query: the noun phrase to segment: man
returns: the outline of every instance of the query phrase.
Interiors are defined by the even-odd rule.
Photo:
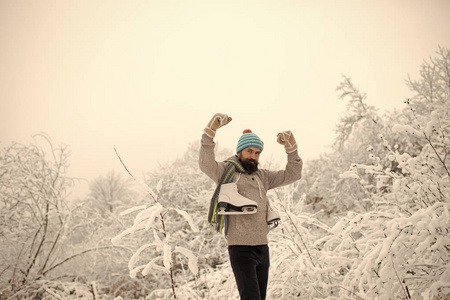
[[[244,131],[238,142],[235,156],[223,162],[216,162],[214,151],[215,146],[214,139],[217,129],[229,123],[233,119],[224,114],[215,114],[204,130],[202,137],[199,161],[200,169],[218,185],[212,201],[209,217],[209,221],[220,232],[224,231],[227,238],[229,257],[241,299],[265,299],[268,280],[268,273],[270,262],[267,236],[269,231],[267,220],[268,202],[267,191],[271,189],[292,183],[301,178],[302,162],[297,151],[297,145],[294,137],[290,131],[281,132],[277,136],[277,142],[284,145],[287,155],[287,164],[285,170],[274,171],[258,169],[259,156],[263,150],[263,143],[257,135],[248,130]],[[257,211],[251,214],[241,213],[222,216],[217,213],[217,199],[220,192],[220,186],[229,182],[236,182],[238,194],[257,203]]]

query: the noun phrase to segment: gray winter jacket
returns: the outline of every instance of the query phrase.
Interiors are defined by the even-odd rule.
[[[264,245],[268,244],[267,236],[269,231],[266,218],[268,203],[267,191],[271,189],[290,184],[300,179],[303,165],[302,161],[297,151],[287,154],[287,164],[285,170],[276,171],[272,171],[261,169],[253,173],[235,174],[233,182],[237,182],[238,190],[241,195],[257,202],[258,206],[256,214],[240,215],[229,215],[227,245]],[[214,152],[215,144],[213,139],[204,134],[202,135],[199,163],[200,169],[217,184],[221,178],[226,169],[227,163],[216,161]]]

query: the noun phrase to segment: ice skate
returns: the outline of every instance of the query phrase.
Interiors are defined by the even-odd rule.
[[[253,214],[257,212],[257,203],[239,194],[236,183],[232,183],[222,184],[218,198],[218,215],[230,215],[249,214]]]
[[[279,213],[271,208],[272,207],[269,207],[267,213],[267,223],[269,227],[269,230],[275,229],[279,224],[281,221]]]

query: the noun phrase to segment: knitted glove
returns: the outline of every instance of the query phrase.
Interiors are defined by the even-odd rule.
[[[286,153],[291,153],[297,150],[297,144],[293,135],[291,131],[283,131],[277,135],[277,142],[279,143],[285,147]]]
[[[216,133],[216,130],[221,127],[231,122],[232,118],[227,116],[228,115],[224,114],[216,113],[206,127],[205,126],[204,133],[207,135],[212,138],[214,138]]]

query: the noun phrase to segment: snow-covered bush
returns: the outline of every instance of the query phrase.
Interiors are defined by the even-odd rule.
[[[367,211],[350,211],[343,217],[334,219],[334,225],[330,226],[320,221],[319,215],[306,212],[300,203],[292,202],[295,186],[276,192],[272,198],[275,206],[282,210],[283,226],[271,234],[271,245],[272,261],[269,294],[274,299],[428,299],[442,299],[450,293],[450,249],[450,183],[449,164],[445,159],[450,150],[449,130],[450,120],[448,112],[434,112],[422,131],[406,125],[395,125],[393,130],[400,134],[421,133],[423,145],[420,154],[415,157],[398,151],[383,138],[380,142],[385,150],[382,155],[373,152],[373,147],[367,147],[371,164],[353,164],[349,171],[342,173],[342,180],[354,181],[366,194],[357,200],[367,203]],[[385,160],[397,163],[396,172],[384,163]],[[434,128],[434,137],[430,137],[426,128]],[[372,184],[365,181],[368,174],[374,178]]]
[[[54,148],[50,138],[44,134],[36,135],[34,143],[27,145],[15,143],[0,149],[0,223],[1,229],[0,240],[1,248],[0,263],[1,267],[0,276],[0,290],[5,295],[12,294],[24,289],[35,281],[46,276],[51,272],[60,267],[62,262],[70,255],[61,250],[70,227],[67,226],[72,216],[72,212],[68,205],[67,197],[68,191],[74,181],[66,176],[68,150],[66,146],[59,148]]]
[[[67,287],[71,292],[76,285],[79,293],[82,287],[92,291],[92,282],[98,280],[106,283],[109,274],[105,275],[118,265],[118,261],[109,256],[112,245],[104,243],[104,232],[111,227],[111,221],[95,214],[83,201],[70,201],[67,197],[74,181],[66,176],[69,153],[68,146],[54,147],[50,138],[44,134],[35,135],[34,143],[25,145],[14,142],[0,150],[0,262],[0,298],[24,299],[30,295],[39,295],[53,297],[49,293],[68,299],[63,290]],[[78,295],[75,290],[71,295]]]
[[[450,153],[450,112],[448,107],[447,110],[433,111],[428,122],[422,125],[395,124],[392,131],[406,135],[411,135],[422,140],[422,152],[414,157],[407,153],[401,153],[382,136],[380,138],[385,149],[384,158],[397,163],[399,171],[394,172],[389,168],[383,167],[380,163],[383,159],[373,153],[368,153],[374,164],[354,164],[349,172],[344,173],[343,177],[354,178],[362,184],[367,192],[367,199],[373,206],[370,212],[356,214],[350,212],[346,219],[341,219],[332,230],[336,237],[328,236],[318,241],[324,248],[334,252],[339,247],[344,247],[353,254],[345,256],[354,258],[347,263],[348,272],[342,283],[348,289],[372,299],[376,297],[385,298],[403,297],[407,299],[438,299],[450,292],[450,249],[450,214],[449,210],[450,198],[450,163],[445,160]],[[372,174],[377,182],[370,188],[359,176],[356,170],[363,170],[365,174]]]
[[[133,225],[122,232],[111,240],[113,244],[117,245],[122,242],[126,242],[128,237],[138,236],[145,238],[145,243],[136,250],[129,260],[128,267],[131,277],[134,278],[140,273],[143,277],[150,273],[161,272],[167,275],[170,280],[170,284],[171,290],[162,288],[153,291],[148,297],[166,298],[170,297],[177,298],[174,263],[178,260],[186,260],[185,264],[196,279],[199,272],[197,258],[192,251],[179,245],[179,240],[172,237],[172,233],[168,230],[167,225],[173,213],[183,217],[187,223],[194,232],[198,232],[199,230],[197,225],[192,218],[186,211],[173,207],[166,207],[161,204],[158,195],[163,187],[163,181],[159,180],[156,189],[156,193],[147,185],[141,181],[136,180],[148,195],[147,201],[152,204],[143,204],[139,206],[132,207],[122,212],[122,216],[137,213],[133,221]]]
[[[329,276],[326,268],[322,268],[323,262],[320,261],[320,253],[314,247],[314,241],[320,236],[326,234],[328,230],[328,226],[322,223],[314,216],[305,211],[303,203],[304,198],[299,201],[295,199],[294,194],[297,189],[296,184],[282,188],[278,188],[270,193],[271,204],[281,215],[282,223],[280,227],[273,230],[269,233],[269,238],[271,257],[270,280],[268,291],[269,299],[321,299],[332,293],[334,288]]]
[[[307,163],[304,174],[316,174],[310,179],[306,178],[296,187],[288,187],[272,196],[274,204],[282,210],[283,226],[271,234],[272,267],[269,294],[274,299],[443,299],[450,296],[450,211],[450,165],[448,158],[450,151],[450,58],[448,49],[440,48],[436,59],[421,70],[422,79],[410,84],[417,93],[402,111],[381,117],[374,116],[373,111],[365,110],[361,101],[365,98],[354,87],[349,80],[345,79],[346,96],[361,107],[353,109],[367,118],[343,118],[347,124],[339,147],[310,169]],[[294,200],[295,189],[306,192],[296,205]],[[339,178],[335,177],[340,170]]]

